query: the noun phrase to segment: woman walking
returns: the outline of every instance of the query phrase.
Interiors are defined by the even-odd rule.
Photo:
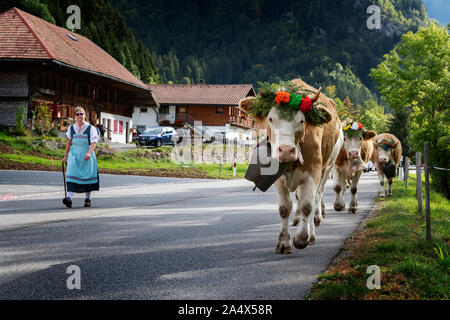
[[[68,128],[66,135],[68,139],[66,146],[65,156],[61,162],[67,163],[67,169],[66,173],[67,181],[67,198],[64,198],[63,202],[68,208],[72,208],[72,201],[74,193],[85,193],[86,197],[84,207],[91,207],[91,191],[99,191],[99,179],[97,165],[97,161],[94,150],[99,139],[97,129],[85,121],[85,110],[81,107],[75,107],[76,122]]]

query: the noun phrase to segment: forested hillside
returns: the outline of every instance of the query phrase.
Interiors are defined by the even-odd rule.
[[[202,79],[208,83],[252,83],[256,85],[257,81],[273,82],[299,77],[316,86],[336,85],[336,95],[342,99],[347,96],[357,103],[373,98],[373,84],[368,72],[381,61],[383,54],[388,53],[400,39],[400,34],[408,30],[414,30],[428,18],[422,0],[379,0],[375,1],[363,0],[284,0],[246,0],[234,1],[212,0],[182,0],[160,1],[136,0],[109,0],[125,17],[138,38],[142,40],[152,51],[163,82],[186,83],[199,83]],[[378,4],[382,9],[381,30],[369,30],[365,24],[370,15],[366,11],[370,4]]]
[[[125,20],[118,10],[112,7],[110,3],[103,0],[2,0],[0,3],[0,12],[6,11],[12,7],[16,7],[46,20],[59,26],[66,27],[66,22],[70,14],[66,14],[66,9],[71,5],[78,5],[81,10],[81,29],[75,32],[87,37],[111,55],[123,65],[137,77],[146,83],[154,83],[160,81],[159,75],[148,48],[140,41],[136,41],[131,29],[127,27]]]

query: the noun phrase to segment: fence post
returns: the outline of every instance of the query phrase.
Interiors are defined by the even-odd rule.
[[[222,168],[222,157],[220,157],[219,160],[219,166],[218,179],[220,179],[221,172]]]
[[[406,155],[404,158],[404,175],[405,189],[407,189],[408,185],[409,168],[409,163],[408,158]]]
[[[422,191],[421,172],[421,153],[417,151],[416,156],[416,194],[418,201],[418,212],[422,213],[423,211],[423,200]]]
[[[424,158],[425,180],[425,184],[426,206],[426,240],[431,240],[431,230],[430,209],[430,187],[429,182],[428,151],[428,142],[425,142],[424,147]]]
[[[404,171],[403,164],[403,157],[402,157],[400,162],[401,166],[398,167],[398,179],[399,181],[403,181],[404,177],[403,176]]]

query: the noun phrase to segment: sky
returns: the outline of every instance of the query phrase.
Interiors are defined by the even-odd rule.
[[[442,25],[446,26],[450,21],[450,0],[424,0],[425,6],[426,6],[429,17],[439,21]]]

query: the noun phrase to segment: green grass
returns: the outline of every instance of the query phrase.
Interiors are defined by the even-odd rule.
[[[314,299],[450,299],[450,264],[449,249],[450,227],[450,201],[431,190],[431,219],[432,241],[425,241],[425,212],[419,214],[415,192],[415,176],[410,175],[408,189],[404,189],[404,182],[394,181],[392,198],[378,199],[384,204],[381,212],[367,223],[361,240],[356,245],[358,249],[351,251],[350,256],[342,259],[339,264],[320,276],[309,298]],[[368,290],[365,285],[369,276],[366,272],[368,265],[378,265],[382,270],[381,289],[377,290]]]
[[[202,172],[209,178],[218,178],[219,174],[219,164],[179,164],[175,163],[170,160],[170,155],[172,147],[164,147],[148,149],[142,148],[133,149],[122,152],[115,152],[110,155],[98,155],[98,168],[103,169],[125,172],[133,172],[137,174],[140,172],[154,170],[166,170],[163,172],[176,172],[181,175],[185,172]],[[65,156],[65,148],[53,150],[48,149],[44,144],[44,140],[58,141],[64,144],[66,140],[61,138],[37,137],[26,136],[20,137],[13,136],[4,131],[0,130],[0,144],[8,145],[14,149],[13,153],[4,153],[0,154],[0,158],[6,159],[17,162],[28,164],[52,165],[51,157],[53,157],[53,166],[60,166],[60,160]],[[237,164],[236,171],[236,177],[233,177],[233,170],[231,164],[226,163],[221,166],[220,179],[230,179],[243,178],[249,164]],[[154,159],[155,152],[164,154],[163,159]],[[222,150],[222,146],[210,146],[214,150],[218,151]],[[105,148],[108,146],[99,142],[98,148]]]

